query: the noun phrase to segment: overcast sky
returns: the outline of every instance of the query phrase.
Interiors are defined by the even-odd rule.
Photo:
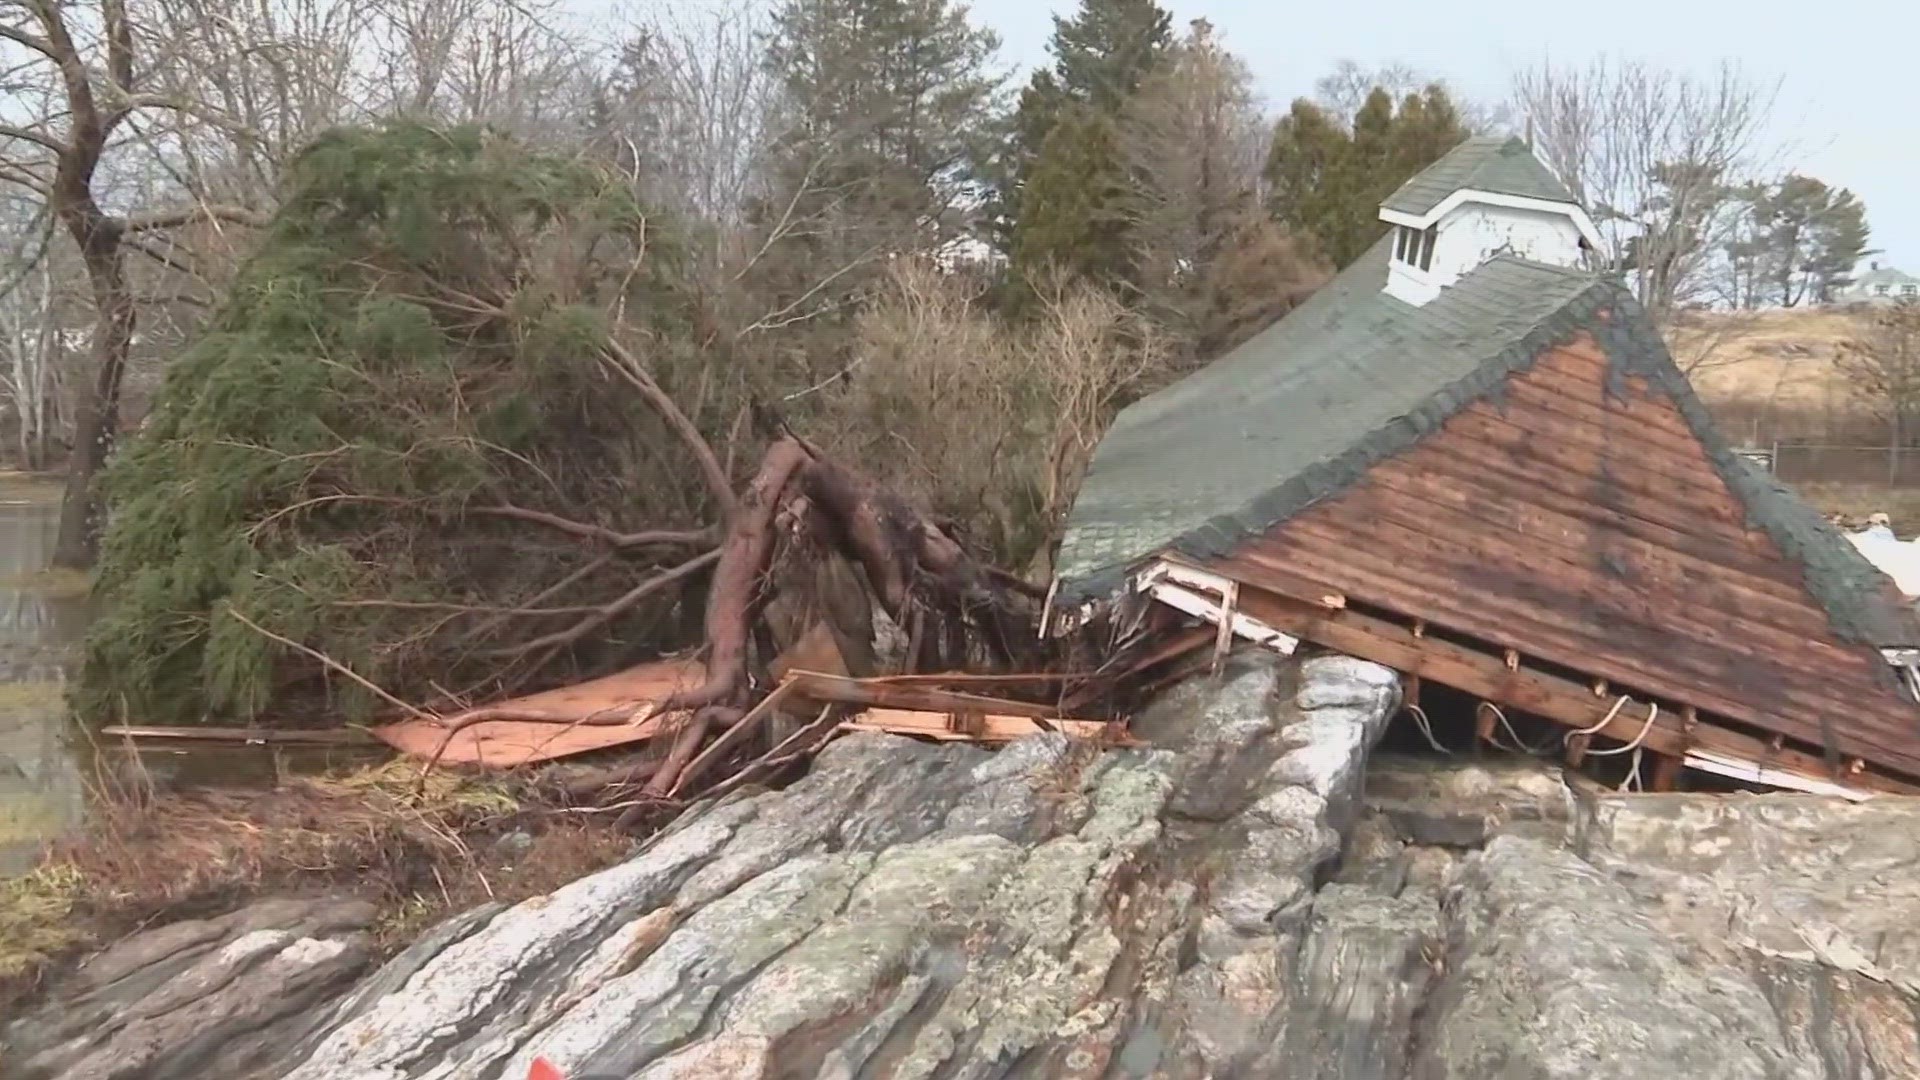
[[[1639,57],[1677,68],[1710,71],[1723,59],[1735,59],[1753,77],[1783,80],[1775,117],[1775,137],[1789,149],[1785,161],[1802,172],[1853,190],[1865,201],[1879,259],[1920,274],[1920,78],[1920,8],[1906,0],[1821,5],[1693,0],[1633,0],[1561,5],[1532,0],[1391,0],[1285,3],[1280,0],[1161,0],[1181,30],[1192,18],[1208,18],[1229,46],[1247,60],[1270,107],[1282,108],[1344,57],[1369,67],[1396,61],[1447,79],[1467,97],[1503,98],[1510,73],[1550,54],[1557,61],[1579,61],[1597,54]],[[1052,13],[1071,11],[1075,0],[970,0],[977,19],[1001,32],[1008,62],[1026,67],[1045,62]]]

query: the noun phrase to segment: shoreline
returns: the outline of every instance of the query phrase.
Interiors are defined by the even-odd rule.
[[[536,895],[627,857],[640,836],[617,828],[611,816],[567,807],[567,776],[581,772],[580,764],[502,776],[437,771],[422,779],[417,762],[396,758],[361,767],[311,775],[284,775],[266,785],[193,786],[160,791],[145,770],[96,782],[85,819],[66,837],[49,843],[31,870],[0,880],[0,1014],[27,1004],[84,956],[141,927],[223,914],[265,898],[348,899],[371,902],[379,911],[376,938],[383,952],[398,951],[422,929],[461,909]]]

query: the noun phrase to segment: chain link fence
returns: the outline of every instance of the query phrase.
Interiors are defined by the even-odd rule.
[[[1920,488],[1920,448],[1796,442],[1780,442],[1759,446],[1736,448],[1757,465],[1772,472],[1785,482],[1824,482],[1879,485],[1891,488]]]

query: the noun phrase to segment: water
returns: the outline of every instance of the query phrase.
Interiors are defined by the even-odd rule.
[[[85,621],[85,598],[54,596],[33,576],[49,565],[57,530],[58,502],[52,493],[34,492],[27,496],[0,492],[0,877],[28,868],[43,843],[78,822],[85,811],[85,787],[80,766],[72,750],[64,698],[65,671]]]
[[[375,749],[270,747],[214,744],[140,745],[88,736],[66,711],[64,685],[89,614],[89,602],[37,575],[49,566],[57,534],[58,490],[42,487],[22,488],[0,476],[0,880],[30,868],[46,844],[82,822],[93,794],[103,788],[163,791],[202,786],[266,786],[289,774],[322,772],[365,764],[385,755]]]

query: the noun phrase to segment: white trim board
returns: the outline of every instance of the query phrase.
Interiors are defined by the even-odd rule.
[[[1227,617],[1232,634],[1290,657],[1300,645],[1299,639],[1232,609],[1229,598],[1234,592],[1234,583],[1229,579],[1177,563],[1158,561],[1134,579],[1135,589],[1173,608],[1217,626]]]
[[[1583,238],[1596,250],[1603,249],[1603,241],[1587,212],[1577,204],[1522,196],[1516,196],[1469,188],[1454,191],[1424,215],[1416,215],[1383,207],[1378,214],[1380,219],[1392,224],[1423,229],[1433,224],[1452,211],[1469,202],[1566,216],[1572,220]]]

